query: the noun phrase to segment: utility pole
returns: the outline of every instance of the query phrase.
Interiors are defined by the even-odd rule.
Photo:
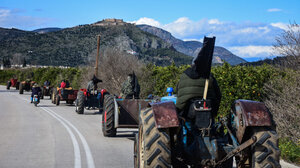
[[[97,35],[97,53],[96,57],[95,70],[95,75],[97,78],[98,74],[98,64],[99,58],[100,44],[100,35]]]

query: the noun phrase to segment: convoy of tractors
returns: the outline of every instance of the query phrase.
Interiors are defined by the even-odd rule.
[[[50,96],[52,103],[58,106],[62,100],[69,104],[75,103],[75,112],[79,114],[84,114],[88,110],[98,110],[102,115],[102,132],[105,137],[112,137],[116,136],[118,128],[138,128],[138,132],[136,135],[133,149],[134,153],[134,168],[150,168],[159,167],[163,168],[176,167],[184,168],[191,167],[206,167],[227,168],[232,167],[234,157],[236,162],[237,167],[241,167],[257,168],[261,167],[268,168],[275,168],[280,167],[279,161],[280,153],[278,146],[278,137],[272,115],[263,103],[249,100],[236,100],[232,105],[232,109],[230,115],[222,118],[215,114],[213,100],[207,97],[209,78],[204,78],[205,83],[203,95],[189,98],[186,102],[184,110],[179,110],[175,103],[180,100],[178,96],[172,94],[173,88],[167,88],[168,95],[159,99],[146,99],[126,98],[110,94],[106,89],[94,90],[89,90],[85,88],[79,90],[75,90],[71,87],[64,88],[56,87],[42,87],[42,97],[46,96]],[[195,66],[197,66],[197,59],[201,59],[201,51],[205,57],[203,61],[211,64],[212,55],[214,46],[214,38],[206,38],[205,36],[202,48],[198,57],[195,61]],[[35,81],[24,81],[20,82],[16,79],[11,79],[7,83],[7,90],[11,87],[16,87],[21,95],[24,91],[30,91]],[[209,71],[204,76],[210,75],[210,65],[208,65]]]

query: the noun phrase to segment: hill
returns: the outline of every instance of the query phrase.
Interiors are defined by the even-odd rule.
[[[164,30],[159,28],[147,25],[137,25],[137,27],[138,27],[144,31],[148,32],[161,38],[167,42],[173,45],[176,50],[184,54],[195,57],[199,52],[203,44],[201,42],[195,41],[183,41],[172,36],[170,32]],[[222,59],[232,65],[236,65],[242,63],[246,63],[247,61],[231,53],[231,52],[224,48],[219,46],[216,46],[214,52],[213,63],[223,63]]]
[[[0,59],[7,58],[21,57],[26,59],[28,64],[67,66],[74,66],[85,65],[94,59],[96,51],[97,35],[101,35],[101,53],[113,48],[136,55],[140,59],[146,62],[150,62],[159,65],[169,65],[174,61],[176,65],[191,63],[192,57],[188,56],[176,51],[171,44],[168,43],[158,37],[143,31],[132,24],[122,22],[122,24],[108,20],[104,20],[93,24],[81,25],[75,27],[63,29],[59,31],[50,32],[41,34],[35,32],[31,32],[13,29],[0,29]]]
[[[44,28],[33,30],[33,32],[40,33],[41,34],[46,33],[58,31],[63,29],[59,28],[56,28],[54,27],[52,28]]]

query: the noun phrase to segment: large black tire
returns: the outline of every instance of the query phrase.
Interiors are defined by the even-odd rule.
[[[85,97],[84,92],[80,91],[79,91],[77,95],[76,110],[78,114],[84,114]]]
[[[116,135],[117,130],[114,125],[114,112],[115,108],[114,101],[114,97],[111,95],[105,95],[104,102],[104,113],[102,115],[102,131],[104,136],[107,137],[115,137]]]
[[[52,91],[51,97],[51,101],[54,105],[55,103],[55,97],[57,92],[56,88],[53,88]]]
[[[9,80],[7,83],[7,88],[5,89],[9,90],[11,85],[11,82]]]
[[[137,153],[135,159],[135,168],[151,168],[156,167],[167,168],[171,168],[172,165],[171,160],[171,147],[169,129],[159,129],[155,126],[155,122],[152,108],[148,108],[141,111],[140,116],[140,120],[138,136],[135,149]]]
[[[257,137],[257,139],[256,143],[251,146],[251,168],[256,168],[260,167],[267,168],[279,168],[281,167],[279,162],[280,160],[280,151],[278,145],[278,135],[276,131],[270,128],[262,127],[260,128],[254,128],[252,129],[253,135]]]
[[[23,84],[21,83],[20,82],[19,90],[19,94],[23,94],[24,90],[23,88]]]
[[[20,90],[19,89],[20,82],[17,82],[16,85],[16,90]]]
[[[44,92],[45,94],[45,90],[42,86],[41,90],[41,94],[40,98],[43,99],[44,99],[44,94],[45,96]]]
[[[60,96],[57,94],[56,93],[55,99],[55,103],[58,107],[60,103]]]

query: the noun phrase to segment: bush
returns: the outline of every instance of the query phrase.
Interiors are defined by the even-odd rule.
[[[295,143],[288,138],[281,138],[279,142],[279,146],[281,153],[281,158],[288,161],[295,163],[299,165],[300,163],[300,142],[298,142],[298,144]]]
[[[27,79],[30,79],[37,82],[38,84],[43,85],[43,84],[45,80],[49,80],[50,81],[52,86],[57,86],[57,84],[59,84],[62,79],[65,79],[69,81],[71,85],[74,89],[78,89],[80,85],[79,79],[80,79],[83,69],[75,68],[66,68],[51,67],[47,68],[35,68],[23,69],[15,70],[17,69],[5,70],[1,70],[0,73],[0,83],[5,84],[10,78],[14,77],[18,78],[18,81],[23,81]]]

